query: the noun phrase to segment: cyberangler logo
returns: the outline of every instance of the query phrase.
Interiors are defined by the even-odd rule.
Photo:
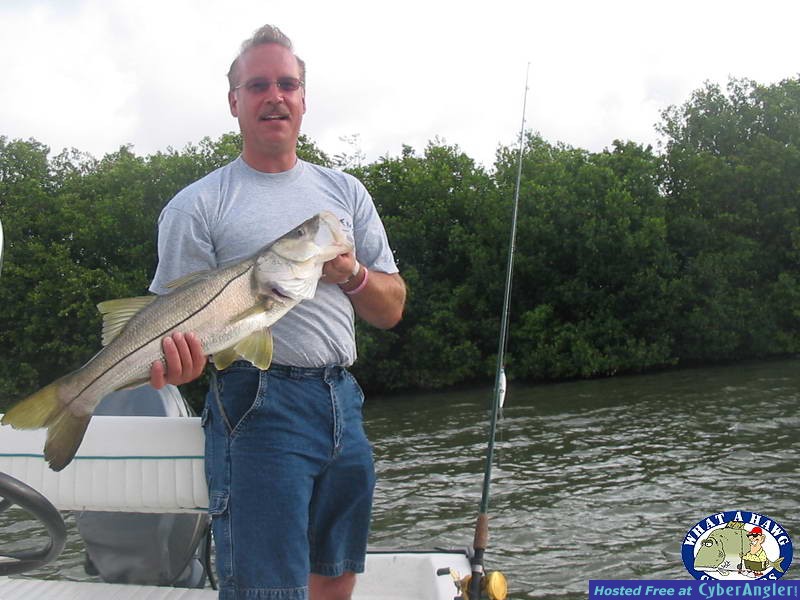
[[[774,580],[783,576],[791,563],[794,550],[789,535],[783,527],[773,519],[758,513],[743,511],[729,511],[714,514],[698,522],[687,532],[682,547],[683,562],[690,574],[697,579],[734,580]]]

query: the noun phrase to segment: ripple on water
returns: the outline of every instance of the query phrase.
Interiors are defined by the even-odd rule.
[[[527,387],[511,382],[498,436],[489,504],[490,532],[487,567],[504,569],[509,578],[512,600],[539,598],[570,600],[586,597],[589,579],[687,579],[679,553],[684,535],[697,520],[720,510],[752,510],[767,513],[800,539],[797,490],[800,486],[800,418],[796,409],[800,395],[800,370],[795,360],[723,368],[686,370],[660,374]],[[486,450],[488,389],[442,394],[370,399],[365,408],[368,432],[374,444],[378,475],[371,543],[381,546],[462,548],[470,544],[481,495]],[[70,520],[70,536],[66,552],[54,567],[36,572],[39,576],[84,579],[82,541]],[[0,523],[4,541],[19,544],[31,540],[32,523],[5,515]]]

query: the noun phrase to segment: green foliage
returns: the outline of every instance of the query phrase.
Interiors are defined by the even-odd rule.
[[[520,203],[507,358],[510,376],[531,380],[602,376],[687,363],[726,361],[800,352],[800,79],[791,79],[766,87],[747,80],[731,80],[726,89],[708,83],[683,105],[666,108],[659,128],[665,141],[662,154],[632,142],[617,141],[598,154],[547,141],[528,131],[523,140]],[[13,400],[78,366],[98,349],[100,324],[95,305],[106,298],[145,294],[156,263],[156,223],[160,210],[179,189],[239,155],[241,136],[229,135],[141,158],[127,146],[99,160],[73,149],[53,157],[40,142],[0,138],[0,213],[6,233],[6,255],[0,288],[0,399]],[[519,157],[518,148],[499,147],[492,172],[479,166],[458,148],[435,140],[420,155],[407,145],[398,157],[387,156],[366,165],[356,135],[346,139],[354,150],[331,158],[303,136],[298,151],[304,159],[349,170],[365,183],[381,213],[409,292],[405,319],[392,331],[380,331],[359,322],[357,376],[368,390],[439,388],[491,380],[495,368],[513,201]]]
[[[702,362],[764,356],[797,351],[798,305],[791,289],[799,274],[798,247],[800,189],[800,79],[765,87],[748,80],[730,80],[726,95],[718,85],[707,84],[684,105],[666,110],[661,130],[667,137],[663,184],[671,218],[668,229],[668,240],[680,262],[680,273],[674,285],[679,292],[680,319],[675,325],[676,351],[684,360]]]

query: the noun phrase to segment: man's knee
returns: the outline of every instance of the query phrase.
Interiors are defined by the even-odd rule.
[[[356,581],[356,574],[348,571],[337,577],[329,577],[313,574],[309,577],[309,594],[310,600],[350,600]]]

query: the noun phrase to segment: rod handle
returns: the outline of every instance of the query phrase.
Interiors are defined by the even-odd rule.
[[[485,513],[480,513],[478,517],[476,524],[473,546],[476,549],[486,549],[488,545],[489,531],[489,516]]]

